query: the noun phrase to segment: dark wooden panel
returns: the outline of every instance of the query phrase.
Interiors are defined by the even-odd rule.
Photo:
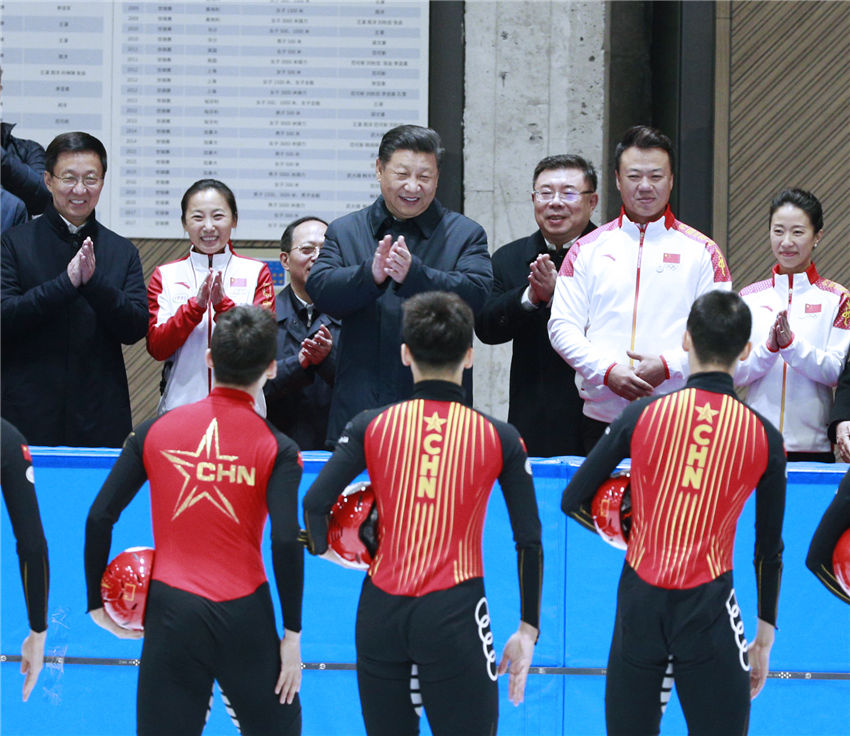
[[[850,286],[850,209],[847,204],[850,199],[850,70],[850,4],[841,2],[790,2],[772,3],[732,2],[731,7],[729,71],[727,253],[736,289],[766,277],[774,262],[769,246],[768,219],[770,199],[784,187],[800,187],[812,191],[822,202],[825,214],[824,236],[815,260],[821,275]]]

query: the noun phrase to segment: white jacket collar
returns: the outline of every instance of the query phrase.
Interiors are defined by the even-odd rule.
[[[206,270],[210,268],[214,270],[224,270],[233,254],[232,248],[232,244],[228,243],[223,251],[212,256],[212,262],[210,262],[210,256],[199,252],[190,247],[189,255],[194,268],[201,270]]]

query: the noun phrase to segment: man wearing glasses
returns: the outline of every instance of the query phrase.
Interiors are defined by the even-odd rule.
[[[340,321],[317,310],[304,286],[321,249],[328,224],[320,218],[307,216],[295,220],[286,227],[281,238],[281,264],[289,275],[289,282],[276,297],[277,339],[277,376],[264,385],[268,418],[276,427],[294,440],[302,450],[325,450],[329,410],[335,375],[336,352],[334,347],[339,335]]]
[[[92,447],[119,447],[132,428],[128,386],[121,345],[135,343],[146,335],[148,316],[146,293],[138,251],[132,243],[97,222],[94,211],[103,187],[107,164],[106,149],[98,139],[82,131],[58,135],[46,150],[44,179],[52,198],[41,217],[2,235],[2,358],[2,416],[17,426],[33,445]]]
[[[713,289],[731,290],[731,278],[723,255],[712,240],[676,219],[668,204],[673,185],[674,152],[671,140],[658,129],[640,125],[630,128],[616,147],[614,173],[623,204],[619,217],[576,241],[559,270],[548,328],[552,346],[576,371],[576,382],[584,405],[583,440],[585,452],[589,452],[610,422],[635,398],[673,391],[682,387],[688,374],[687,354],[682,348],[682,336],[691,306],[697,297]]]
[[[513,355],[511,364],[508,421],[518,428],[526,444],[530,456],[583,455],[581,438],[582,404],[575,386],[575,371],[553,350],[548,338],[547,327],[557,274],[565,255],[573,242],[597,228],[589,219],[598,202],[596,170],[579,155],[553,155],[543,159],[535,166],[531,196],[538,231],[501,247],[492,256],[494,283],[491,295],[476,320],[476,334],[485,344],[498,344],[513,341]]]

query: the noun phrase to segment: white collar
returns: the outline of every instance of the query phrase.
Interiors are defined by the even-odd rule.
[[[78,227],[74,225],[62,215],[57,211],[57,213],[66,225],[68,229],[71,234],[76,234],[80,230],[87,224],[88,220]]]
[[[557,246],[549,241],[544,237],[544,241],[547,247],[550,252],[556,252],[560,250],[568,251],[571,246],[582,236],[580,235],[568,241],[562,246]]]

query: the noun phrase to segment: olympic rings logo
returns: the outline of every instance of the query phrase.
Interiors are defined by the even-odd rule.
[[[493,646],[493,635],[490,629],[490,618],[486,598],[482,596],[478,602],[475,609],[475,619],[478,630],[478,635],[482,644],[482,648],[485,658],[488,676],[494,683],[497,679],[496,656]]]

